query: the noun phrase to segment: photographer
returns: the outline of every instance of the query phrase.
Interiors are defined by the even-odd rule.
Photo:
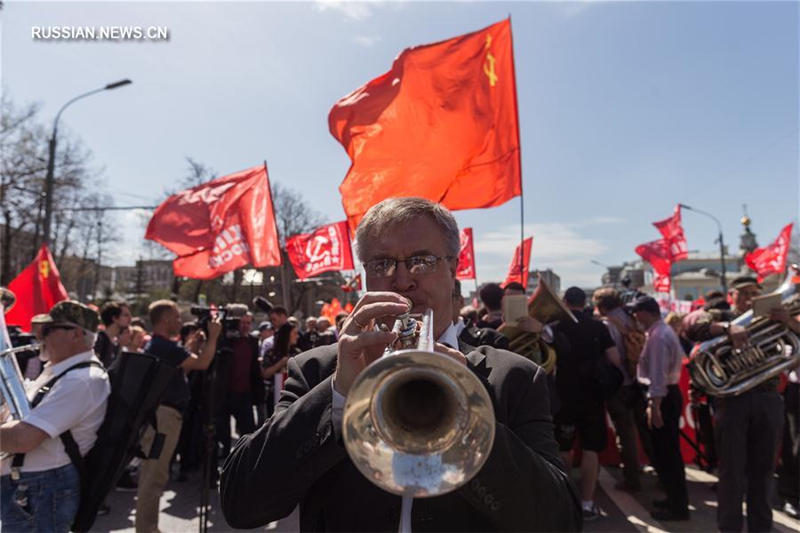
[[[220,319],[216,319],[208,323],[208,341],[201,347],[202,338],[200,329],[189,335],[183,348],[174,339],[180,334],[182,326],[180,312],[175,302],[168,300],[157,300],[149,306],[149,315],[153,328],[153,337],[144,350],[176,366],[177,370],[164,395],[156,412],[158,432],[164,434],[163,449],[158,457],[143,460],[140,471],[138,488],[135,527],[137,532],[152,532],[158,530],[159,500],[169,478],[169,465],[180,434],[183,412],[189,401],[190,393],[185,371],[207,369],[213,360],[221,327]],[[148,456],[155,437],[155,428],[149,427],[142,439],[141,448]]]
[[[258,339],[250,335],[253,319],[252,315],[244,304],[231,304],[226,307],[226,328],[225,343],[227,356],[218,358],[216,378],[220,402],[216,424],[218,439],[225,457],[230,452],[231,440],[230,417],[235,417],[237,434],[242,435],[255,431],[255,421],[253,407],[263,402],[265,391],[259,361]]]

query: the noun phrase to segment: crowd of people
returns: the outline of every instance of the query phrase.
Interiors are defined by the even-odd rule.
[[[732,320],[749,309],[761,288],[755,277],[737,277],[728,293],[708,293],[705,306],[687,315],[665,314],[653,297],[607,286],[590,293],[570,286],[560,299],[566,317],[549,323],[528,315],[508,320],[504,299],[527,293],[520,283],[482,285],[479,306],[465,304],[455,270],[459,247],[458,230],[452,215],[439,205],[420,199],[391,199],[372,207],[359,226],[355,240],[368,287],[349,315],[301,318],[281,306],[253,314],[245,304],[227,304],[224,317],[189,318],[173,300],[154,301],[145,317],[134,317],[125,301],[107,302],[97,310],[73,301],[62,302],[32,320],[31,333],[42,350],[18,353],[19,369],[35,390],[70,363],[95,359],[107,368],[130,352],[147,352],[178,368],[156,411],[156,426],[145,431],[141,444],[146,458],[134,460],[117,483],[120,490],[137,490],[135,530],[159,531],[159,500],[169,480],[184,481],[211,460],[209,487],[220,487],[223,514],[232,527],[252,528],[285,517],[300,503],[302,530],[575,530],[604,514],[595,501],[600,455],[608,445],[607,413],[617,437],[623,476],[616,489],[634,492],[642,490],[640,449],[654,468],[666,498],[653,502],[652,517],[665,522],[691,519],[679,428],[684,399],[677,382],[694,343],[726,335],[737,348],[747,343],[747,331]],[[496,421],[494,447],[479,474],[449,495],[410,502],[375,488],[354,466],[342,444],[342,411],[349,389],[361,371],[395,341],[395,334],[378,326],[405,312],[419,313],[432,308],[437,351],[464,365],[481,378],[492,398]],[[718,529],[726,531],[769,531],[777,454],[782,439],[777,486],[788,514],[798,513],[798,375],[792,371],[781,397],[776,378],[731,398],[709,398],[717,438],[705,444],[714,448],[717,466]],[[71,429],[82,453],[92,447],[109,391],[108,377],[93,367],[59,382],[25,421],[9,421],[0,426],[1,451],[28,456],[20,466],[3,459],[2,521],[9,529],[67,531],[76,500],[76,473],[61,447],[60,434]],[[544,371],[540,354],[510,353],[508,328],[515,328],[545,344],[557,355],[551,370]],[[769,318],[800,335],[800,323],[780,307]],[[72,490],[70,502],[51,513],[45,512],[59,489]],[[147,452],[157,439],[162,453],[152,459]],[[213,439],[211,458],[203,454],[205,438]],[[209,419],[215,430],[210,437],[205,431]],[[742,513],[743,500],[747,505],[746,525]]]

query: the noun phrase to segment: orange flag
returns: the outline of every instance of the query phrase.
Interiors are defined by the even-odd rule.
[[[340,188],[344,208],[352,229],[371,206],[389,197],[420,196],[440,203],[453,210],[498,206],[521,193],[520,147],[510,18],[481,30],[437,43],[405,49],[395,60],[391,70],[339,100],[329,112],[330,133],[346,148],[352,164]]]
[[[34,260],[15,278],[9,283],[8,288],[16,295],[16,303],[5,315],[6,323],[10,325],[17,325],[26,331],[30,331],[30,321],[36,314],[47,313],[57,302],[68,299],[68,294],[61,282],[60,275],[47,246],[43,244]]]

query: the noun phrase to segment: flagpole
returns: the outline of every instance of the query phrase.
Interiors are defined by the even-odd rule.
[[[519,125],[519,115],[517,94],[515,82],[514,99],[514,104],[516,116],[517,128],[517,153],[519,169],[520,189],[520,253],[519,257],[520,279],[521,284],[525,278],[523,271],[524,267],[523,250],[524,252],[524,191],[522,179],[521,145]],[[516,77],[514,55],[513,34],[510,12],[508,16],[509,24],[509,37],[511,45],[511,68],[513,77],[516,83]],[[524,286],[524,291],[528,288]]]
[[[289,301],[290,295],[290,291],[287,278],[287,271],[285,263],[283,259],[283,251],[280,247],[280,232],[276,219],[275,221],[275,229],[278,237],[279,251],[279,256],[281,259],[280,267],[282,291],[282,297],[283,303],[289,315],[292,315],[291,302]],[[274,206],[273,193],[270,185],[269,190],[270,194],[269,195],[273,219],[275,218],[275,210]],[[264,160],[265,175],[267,178],[269,185],[267,161]]]

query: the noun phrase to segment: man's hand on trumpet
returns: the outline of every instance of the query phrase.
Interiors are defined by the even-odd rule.
[[[376,322],[384,321],[388,318],[392,319],[409,311],[410,303],[407,299],[393,292],[367,292],[358,302],[347,319],[343,322],[338,344],[337,367],[333,377],[334,390],[346,397],[352,384],[360,372],[376,359],[380,358],[387,346],[396,339],[397,335],[390,331],[375,330]]]

